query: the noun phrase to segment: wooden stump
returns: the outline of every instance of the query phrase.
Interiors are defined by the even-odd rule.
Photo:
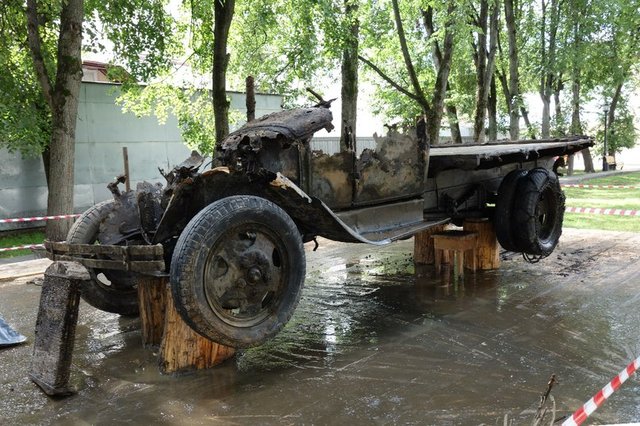
[[[156,277],[139,275],[136,279],[141,322],[143,346],[150,346],[159,345],[162,339],[165,323],[166,291],[166,279]]]
[[[434,264],[435,260],[434,243],[431,235],[443,232],[447,225],[438,225],[414,235],[414,263],[421,264]]]
[[[476,232],[478,235],[478,240],[475,263],[477,268],[481,270],[485,270],[498,269],[500,266],[499,245],[497,241],[494,227],[492,221],[486,218],[468,219],[464,221],[463,228],[465,231]],[[471,259],[465,260],[465,266],[469,267]]]
[[[235,355],[235,349],[227,346],[221,345],[203,337],[190,328],[182,319],[176,310],[174,304],[169,286],[165,285],[165,295],[166,303],[164,333],[160,347],[159,364],[161,372],[168,373],[181,372],[209,368],[219,364]]]
[[[436,274],[440,274],[443,257],[449,253],[453,254],[454,262],[454,277],[456,280],[460,277],[464,276],[464,259],[472,259],[468,268],[475,272],[475,265],[477,238],[477,234],[473,232],[454,230],[450,230],[442,233],[434,234],[432,237],[434,245]]]

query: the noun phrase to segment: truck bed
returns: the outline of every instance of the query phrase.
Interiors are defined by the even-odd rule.
[[[539,158],[572,154],[592,145],[592,140],[584,135],[563,138],[536,140],[522,140],[514,142],[501,141],[480,144],[446,145],[431,146],[430,153],[429,175],[438,171],[455,168],[466,170],[474,170],[487,169],[513,163],[535,160]]]

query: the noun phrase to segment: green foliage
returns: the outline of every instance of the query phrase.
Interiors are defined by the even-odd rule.
[[[330,79],[335,80],[338,76],[327,71],[336,68],[348,31],[349,22],[344,20],[343,1],[321,0],[304,0],[300,1],[284,0],[258,0],[241,2],[238,6],[237,16],[232,26],[231,41],[230,83],[240,88],[244,88],[244,78],[248,75],[254,75],[257,90],[286,94],[291,100],[304,94],[305,87],[316,87],[319,81]]]
[[[632,148],[637,144],[638,136],[638,130],[634,124],[634,116],[629,109],[625,99],[623,97],[616,108],[616,114],[614,122],[612,126],[608,126],[607,133],[607,146],[608,156],[612,153],[619,153],[625,148]],[[595,151],[598,155],[602,156],[604,148],[604,120],[602,120],[596,131],[596,144]]]
[[[0,49],[0,65],[4,70],[0,75],[0,91],[4,94],[0,98],[0,147],[6,148],[11,152],[18,151],[27,156],[36,156],[40,154],[48,143],[50,136],[50,114],[43,98],[38,84],[29,65],[29,58],[24,50],[18,51],[11,49]]]
[[[204,152],[209,151],[214,133],[210,97],[197,90],[207,86],[212,65],[214,2],[221,0],[184,1],[178,14],[168,0],[85,0],[84,48],[88,51],[113,50],[114,56],[110,76],[125,83],[122,101],[127,109],[139,114],[155,114],[162,121],[169,113],[175,114],[188,144]],[[228,88],[243,91],[246,75],[254,75],[257,90],[285,94],[287,107],[297,102],[308,85],[322,92],[325,84],[339,84],[339,64],[352,21],[345,18],[345,0],[237,0],[229,41]],[[554,118],[554,128],[567,130],[571,107],[568,102],[573,70],[578,69],[582,87],[582,101],[610,99],[613,89],[637,72],[640,54],[640,13],[636,0],[559,0],[556,58],[550,62],[542,61],[541,42],[549,43],[550,15],[545,16],[546,34],[541,34],[542,10],[540,1],[525,0],[516,2],[521,90],[538,93],[542,71],[550,71],[563,80],[563,115]],[[0,6],[0,90],[4,95],[0,102],[0,146],[32,155],[40,153],[50,138],[50,114],[34,74],[26,40],[26,24],[23,0],[4,0]],[[390,0],[358,2],[358,12],[351,18],[360,21],[360,53],[401,86],[413,92],[401,52]],[[434,43],[443,41],[448,0],[400,0],[399,5],[411,57],[421,86],[429,93],[436,77],[432,51]],[[457,2],[454,17],[454,51],[447,102],[456,106],[460,120],[469,122],[474,111],[476,83],[473,48],[478,33],[473,21],[478,12],[479,1]],[[367,67],[361,66],[362,74],[376,88],[376,96],[371,108],[391,123],[412,123],[421,110],[415,101],[396,90]],[[39,4],[45,61],[54,70],[60,1],[40,0]],[[610,143],[615,151],[630,145],[635,139],[632,114],[621,101]],[[508,71],[507,37],[502,16],[500,41],[501,47],[497,67]],[[433,7],[435,34],[428,38],[421,11]],[[505,97],[498,83],[499,121],[504,128],[506,121]],[[139,81],[149,84],[143,89],[138,86]],[[188,69],[185,80],[178,77]]]
[[[32,60],[27,45],[26,19],[23,2],[10,0],[0,4],[0,66],[2,70],[0,74],[0,130],[0,146],[12,152],[18,151],[27,156],[38,156],[48,143],[50,136],[50,114],[33,70]],[[55,39],[54,17],[58,10],[54,5],[49,5],[41,10],[41,18],[44,24],[42,37],[46,43],[42,52],[46,63],[51,64],[55,56],[53,48]]]
[[[84,49],[92,51],[102,51],[107,41],[111,43],[115,56],[114,61],[123,63],[127,67],[128,73],[119,72],[119,80],[132,83],[136,78],[144,80],[168,68],[174,51],[179,50],[179,39],[174,38],[176,24],[164,8],[167,2],[163,0],[85,0]],[[31,156],[40,154],[48,145],[51,133],[51,114],[34,71],[32,58],[27,43],[27,28],[24,2],[17,0],[5,0],[0,6],[0,66],[3,71],[0,75],[0,91],[3,95],[0,101],[0,146]],[[38,1],[38,12],[44,60],[50,73],[55,69],[61,1]],[[55,75],[49,75],[50,80],[55,82]]]
[[[125,66],[132,79],[140,81],[146,81],[171,67],[174,53],[181,50],[180,39],[175,37],[178,32],[178,25],[166,8],[169,2],[165,0],[85,0],[85,5],[87,20],[84,30],[85,49],[96,51],[105,49],[103,43],[108,40],[111,44],[115,62],[120,62]]]

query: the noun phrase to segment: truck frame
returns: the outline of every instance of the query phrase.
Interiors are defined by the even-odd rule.
[[[561,233],[565,199],[552,166],[558,156],[569,155],[593,145],[590,138],[583,136],[555,139],[476,144],[428,146],[421,123],[405,134],[392,129],[384,136],[373,135],[377,146],[357,154],[356,145],[332,155],[310,149],[310,139],[320,129],[332,130],[330,104],[323,102],[315,106],[273,113],[253,121],[227,136],[217,151],[210,168],[204,167],[205,159],[196,153],[164,175],[167,185],[140,182],[136,190],[121,192],[118,187],[122,177],[109,186],[114,198],[89,208],[74,224],[64,244],[47,244],[51,258],[75,258],[89,268],[92,280],[82,291],[82,297],[96,308],[129,316],[138,313],[135,272],[168,275],[176,308],[186,323],[205,337],[230,347],[256,346],[278,333],[291,317],[301,296],[305,273],[304,243],[315,242],[318,236],[337,241],[383,245],[412,236],[431,227],[451,222],[459,224],[466,218],[487,217],[493,221],[500,244],[507,250],[543,257],[553,252]],[[147,270],[128,256],[132,253],[155,253],[155,262],[147,263]]]

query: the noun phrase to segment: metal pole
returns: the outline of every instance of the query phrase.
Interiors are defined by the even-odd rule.
[[[608,113],[608,109],[604,109],[604,142],[603,161],[603,165],[602,170],[604,171],[608,171],[607,152],[607,141],[608,143],[607,136],[607,125]]]

